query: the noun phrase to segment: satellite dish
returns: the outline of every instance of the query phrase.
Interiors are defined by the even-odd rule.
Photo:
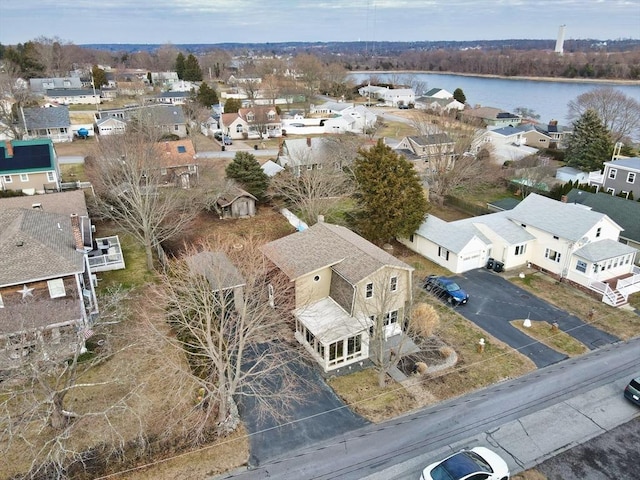
[[[582,246],[588,243],[589,243],[589,239],[587,236],[583,236],[577,243],[576,241],[577,245],[577,246],[581,247]]]

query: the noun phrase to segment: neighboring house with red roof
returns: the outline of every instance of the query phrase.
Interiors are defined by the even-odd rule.
[[[295,318],[295,337],[326,372],[339,373],[350,370],[349,365],[368,361],[371,343],[375,336],[374,329],[376,325],[384,329],[384,339],[401,335],[406,309],[410,307],[412,296],[412,267],[374,245],[345,227],[319,222],[309,228],[263,245],[262,250],[266,257],[287,277],[294,287],[295,307],[292,313]]]
[[[156,148],[158,155],[158,160],[163,182],[166,184],[173,184],[178,187],[187,188],[197,185],[198,179],[198,172],[197,155],[191,139],[180,139],[182,140],[160,142]]]
[[[246,108],[242,108],[236,113],[223,113],[221,117],[222,119],[222,131],[233,139],[253,139],[282,137],[282,122],[275,106],[269,105],[256,105]]]

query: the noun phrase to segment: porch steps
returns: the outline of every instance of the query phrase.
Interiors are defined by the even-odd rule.
[[[627,299],[617,290],[614,289],[613,292],[615,296],[614,307],[619,307],[628,303]]]

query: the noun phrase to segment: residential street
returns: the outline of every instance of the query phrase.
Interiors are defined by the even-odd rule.
[[[307,448],[291,451],[287,455],[263,463],[255,470],[239,470],[217,478],[250,479],[278,478],[288,480],[311,479],[393,479],[418,478],[422,467],[464,446],[485,445],[495,450],[504,457],[513,473],[529,468],[571,447],[588,440],[627,422],[639,415],[639,409],[622,398],[622,390],[630,378],[639,374],[640,337],[628,342],[620,342],[530,373],[522,377],[379,424],[364,427]]]

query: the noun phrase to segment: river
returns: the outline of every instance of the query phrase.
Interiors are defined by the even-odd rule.
[[[540,117],[540,122],[546,123],[551,120],[558,120],[561,125],[571,124],[567,118],[568,110],[567,103],[581,94],[599,87],[611,86],[628,96],[640,102],[640,81],[633,85],[602,82],[552,81],[498,78],[447,74],[425,73],[376,72],[354,73],[350,75],[357,83],[363,83],[374,77],[382,81],[388,80],[392,77],[402,84],[419,85],[425,92],[432,88],[442,88],[452,93],[457,88],[461,88],[465,94],[467,103],[473,106],[477,105],[494,107],[513,112],[514,108],[523,107],[532,110]]]

